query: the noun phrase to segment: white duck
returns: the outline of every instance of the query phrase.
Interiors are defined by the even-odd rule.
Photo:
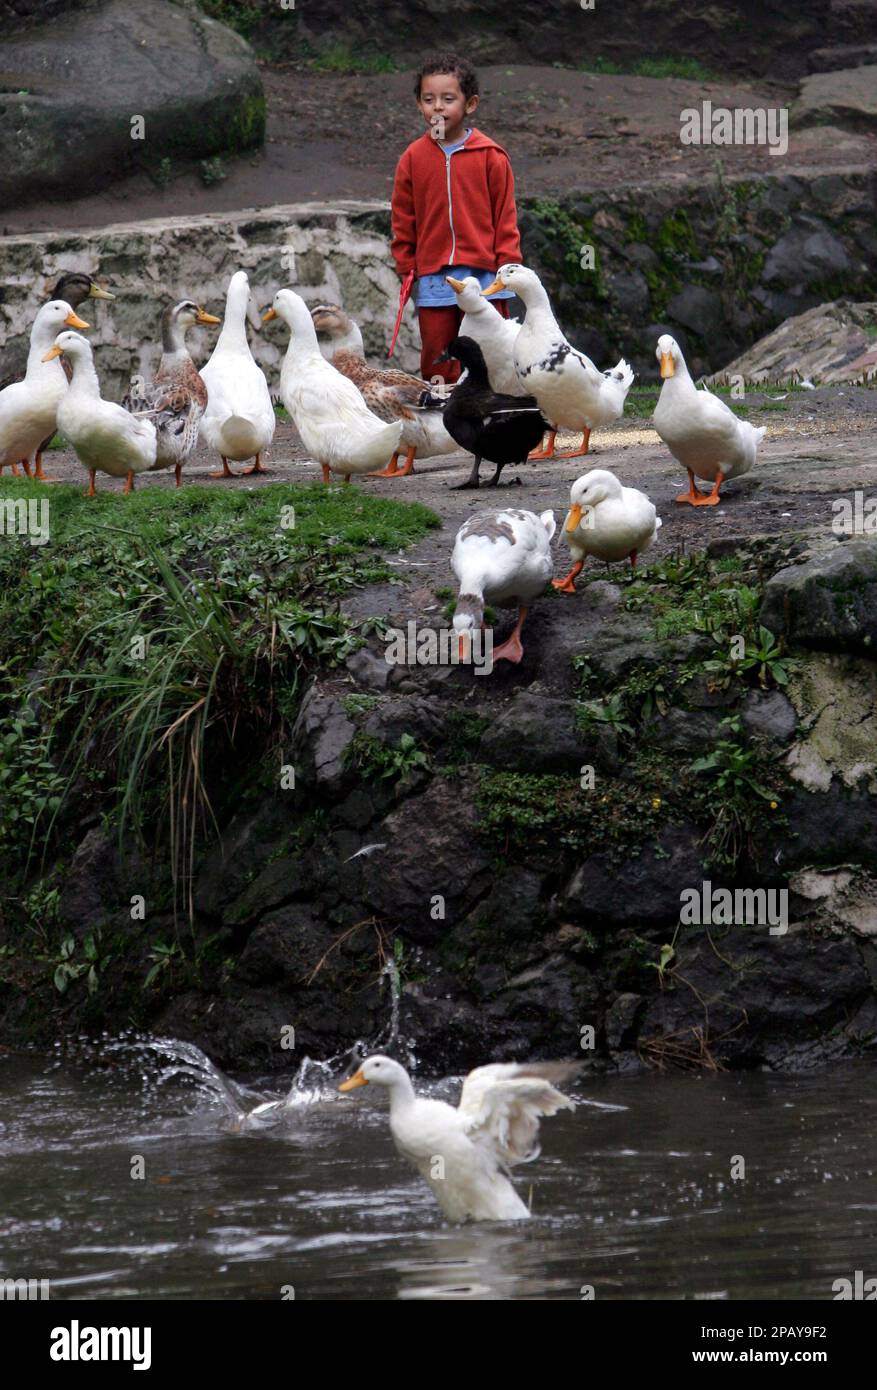
[[[492,651],[492,661],[507,660],[517,663],[524,657],[520,636],[530,602],[544,590],[553,570],[550,544],[557,525],[550,509],[539,515],[526,510],[508,508],[475,512],[458,531],[451,559],[451,566],[460,586],[452,624],[458,635],[460,658],[466,658],[473,631],[483,627],[484,604],[517,603],[519,610],[516,626],[507,641]]]
[[[22,381],[12,383],[0,392],[0,472],[6,464],[11,464],[15,473],[19,463],[23,464],[26,474],[31,477],[30,459],[44,441],[55,432],[58,407],[67,390],[67,378],[56,353],[47,361],[46,354],[63,327],[89,328],[88,324],[76,315],[70,304],[62,300],[52,300],[39,309],[32,325],[26,371]]]
[[[420,403],[430,391],[430,384],[420,378],[397,369],[371,367],[366,361],[361,331],[355,321],[338,305],[326,303],[311,307],[310,313],[317,332],[329,335],[331,342],[331,363],[357,387],[369,409],[380,419],[387,422],[402,420],[401,446],[407,451],[404,466],[399,470],[395,451],[387,468],[373,476],[394,477],[406,476],[414,471],[414,459],[458,452],[459,446],[444,427],[441,409],[420,409]]]
[[[471,338],[479,344],[486,364],[490,386],[497,393],[518,396],[530,394],[520,381],[514,363],[514,345],[521,327],[519,322],[505,318],[497,310],[494,303],[483,297],[479,281],[473,275],[460,280],[447,275],[446,280],[455,293],[458,307],[464,313],[457,335]]]
[[[246,273],[238,270],[232,277],[228,288],[223,326],[212,354],[200,373],[208,394],[207,405],[200,423],[200,434],[208,445],[220,453],[223,470],[210,476],[237,477],[228,467],[228,460],[239,461],[254,458],[255,462],[245,473],[262,473],[261,454],[270,444],[275,431],[276,419],[265,374],[255,361],[250,350],[246,330],[247,318],[258,328],[259,321]]]
[[[765,427],[756,428],[747,421],[738,418],[726,404],[706,389],[698,390],[691,378],[679,345],[669,334],[659,338],[656,350],[663,384],[653,418],[655,429],[672,454],[687,470],[689,477],[689,491],[676,497],[677,502],[700,506],[710,506],[719,504],[722,483],[747,472],[755,464],[759,444],[765,433]],[[712,491],[705,495],[695,486],[695,476],[713,483]]]
[[[322,357],[311,314],[302,298],[291,289],[282,289],[275,295],[272,306],[262,319],[266,323],[278,317],[291,329],[289,343],[281,371],[280,394],[307,451],[322,467],[324,481],[328,483],[330,470],[341,473],[348,484],[352,474],[370,473],[398,449],[402,430],[401,420],[385,423],[369,410],[357,386]]]
[[[49,361],[63,354],[71,363],[73,370],[72,380],[58,407],[57,426],[71,444],[90,476],[88,496],[95,496],[95,477],[98,470],[116,477],[126,477],[125,494],[133,490],[135,474],[149,470],[155,463],[157,447],[156,429],[150,420],[133,416],[120,405],[102,400],[90,344],[78,333],[67,331],[60,334],[43,359]]]
[[[576,1063],[493,1064],[477,1068],[466,1076],[457,1108],[442,1101],[417,1097],[405,1068],[388,1057],[377,1055],[369,1057],[338,1089],[343,1093],[371,1083],[388,1088],[390,1097],[390,1130],[397,1148],[427,1182],[447,1218],[452,1222],[529,1219],[531,1213],[505,1174],[509,1167],[535,1159],[539,1155],[538,1135],[540,1118],[576,1106],[551,1083],[569,1078],[579,1069]]]
[[[637,556],[651,547],[662,523],[656,514],[656,508],[645,494],[635,488],[625,487],[609,470],[595,469],[580,478],[572,485],[570,492],[570,508],[564,526],[564,534],[575,561],[568,575],[563,579],[553,581],[553,587],[565,593],[575,594],[574,580],[582,570],[585,559],[589,554],[608,563],[629,558],[632,566],[636,565]]]
[[[579,449],[558,454],[561,458],[576,458],[587,454],[591,430],[609,424],[621,416],[627,394],[634,379],[633,371],[623,357],[610,371],[601,372],[587,356],[574,348],[563,334],[552,312],[547,294],[535,272],[521,265],[509,264],[500,267],[495,282],[481,292],[485,296],[504,286],[515,291],[527,307],[525,319],[515,340],[514,361],[522,389],[535,397],[544,415],[553,427],[546,448],[530,456],[536,458],[552,456],[557,428],[582,430],[582,443]]]

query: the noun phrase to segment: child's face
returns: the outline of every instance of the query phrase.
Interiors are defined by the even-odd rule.
[[[422,78],[420,96],[417,104],[427,124],[432,127],[438,123],[439,131],[445,130],[437,135],[437,139],[453,140],[463,133],[465,118],[473,114],[477,108],[479,101],[478,94],[466,99],[463,93],[458,79],[453,74],[432,74]]]

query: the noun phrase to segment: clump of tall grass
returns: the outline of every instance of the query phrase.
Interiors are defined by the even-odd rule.
[[[115,825],[121,844],[152,839],[170,857],[177,901],[191,909],[191,880],[198,839],[216,822],[212,793],[227,784],[239,766],[254,767],[294,716],[304,679],[318,664],[340,662],[360,643],[360,628],[341,612],[340,598],[353,588],[388,574],[380,551],[405,545],[438,521],[425,507],[363,496],[345,500],[334,490],[277,487],[253,495],[135,496],[85,511],[73,489],[52,490],[52,543],[37,551],[10,537],[0,551],[0,709],[14,715],[12,744],[1,745],[0,786],[13,793],[0,816],[0,845],[25,858],[44,860],[66,826],[98,813]]]

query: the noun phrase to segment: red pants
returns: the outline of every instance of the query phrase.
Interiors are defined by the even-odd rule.
[[[438,376],[447,383],[455,382],[461,374],[461,364],[455,359],[442,362],[435,361],[446,349],[451,340],[457,335],[463,315],[461,310],[455,305],[417,309],[422,343],[421,358],[421,375],[427,382]],[[503,317],[509,318],[508,300],[491,300]]]

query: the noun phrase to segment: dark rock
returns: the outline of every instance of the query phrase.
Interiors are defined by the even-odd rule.
[[[676,323],[680,324],[707,341],[719,331],[723,318],[723,308],[721,298],[716,292],[694,284],[685,286],[669,300],[667,307],[668,316]]]
[[[608,277],[610,293],[614,302],[621,311],[632,318],[647,312],[650,300],[650,294],[647,281],[640,270],[617,273]]]
[[[339,699],[322,691],[318,684],[314,683],[305,696],[293,730],[292,743],[297,776],[307,784],[314,786],[326,796],[336,796],[349,774],[344,758],[357,730]]]
[[[397,744],[403,735],[407,733],[419,743],[430,743],[439,739],[443,731],[446,715],[445,701],[405,693],[401,699],[397,697],[383,702],[370,711],[363,727],[366,734],[386,743]],[[404,691],[404,686],[399,686],[400,691]],[[415,682],[414,689],[419,689]]]
[[[428,943],[444,936],[490,886],[490,859],[478,840],[478,818],[472,790],[468,786],[435,778],[422,795],[411,798],[391,812],[375,830],[375,840],[388,842],[385,851],[355,862],[361,876],[360,896],[364,906],[394,924],[399,924],[414,941]],[[433,917],[434,897],[444,898],[444,917]]]
[[[616,761],[615,738],[609,728],[596,737],[582,736],[576,725],[575,705],[569,701],[523,692],[515,697],[498,715],[482,737],[478,758],[490,764],[526,772],[577,772],[583,765],[600,766],[614,765]]]
[[[97,826],[87,834],[72,859],[61,890],[60,912],[65,924],[78,934],[98,926],[118,905],[122,889],[122,867],[118,853],[118,841]],[[135,884],[139,874],[133,873],[130,861],[125,876],[127,890],[146,894],[146,884]]]
[[[677,708],[670,708],[665,716],[656,718],[647,728],[647,737],[660,747],[674,752],[693,753],[704,753],[714,744],[719,732],[719,717],[705,710],[691,712]]]
[[[301,987],[332,943],[333,933],[316,919],[310,905],[296,904],[275,912],[252,932],[241,955],[236,977],[248,984],[272,986],[280,990],[295,989]]]
[[[827,228],[816,225],[804,227],[794,227],[777,241],[766,258],[761,278],[764,285],[773,288],[800,288],[809,283],[815,284],[853,274],[854,266],[842,242]]]
[[[623,247],[623,256],[645,270],[655,270],[660,264],[660,259],[655,251],[644,243],[633,242]]]
[[[831,867],[850,861],[873,867],[877,865],[877,797],[862,790],[850,790],[835,776],[827,792],[818,793],[797,789],[785,795],[781,804],[786,827],[777,826],[772,835],[771,851],[777,865],[786,871],[799,866]]]
[[[871,995],[873,988],[858,945],[850,939],[828,939],[792,925],[786,935],[772,937],[763,927],[712,928],[709,935],[700,928],[689,928],[677,943],[672,988],[666,988],[650,1002],[640,1029],[640,1047],[657,1059],[667,1039],[676,1047],[688,1045],[696,1057],[703,1036],[715,1058],[727,1065],[779,1064],[796,1044],[816,1040],[835,1024],[844,1026]]]
[[[798,724],[798,718],[790,701],[781,691],[751,691],[745,698],[741,712],[742,722],[750,733],[772,739],[780,743],[788,741],[794,734]]]
[[[258,919],[267,911],[291,900],[307,896],[313,891],[315,878],[313,858],[307,854],[294,857],[284,857],[271,860],[252,883],[245,890],[224,912],[223,919],[226,925],[239,926]]]
[[[692,825],[666,827],[656,841],[647,842],[638,853],[627,851],[622,859],[604,851],[585,861],[572,877],[563,894],[563,909],[573,920],[595,925],[646,924],[670,923],[678,920],[682,890],[700,885],[707,875],[700,851],[698,833]]]
[[[221,915],[225,909],[241,895],[289,832],[295,805],[283,799],[297,795],[293,790],[262,801],[254,810],[249,808],[236,816],[224,831],[220,843],[210,850],[203,862],[195,884],[195,906],[198,911],[212,917]]]
[[[18,204],[40,196],[67,196],[104,185],[145,158],[155,167],[165,157],[200,158],[261,144],[264,133],[264,97],[254,57],[245,40],[194,8],[153,0],[139,0],[135,8],[123,0],[112,0],[53,20],[51,24],[4,40],[3,67],[17,75],[0,102],[0,146],[17,154],[0,169],[0,205]],[[132,138],[134,118],[143,117],[143,138]]]
[[[636,1020],[646,1002],[642,996],[631,993],[623,993],[617,996],[606,1015],[605,1028],[607,1046],[614,1051],[631,1045],[634,1040]]]
[[[877,647],[877,541],[857,540],[835,546],[803,563],[783,569],[774,574],[765,587],[760,621],[777,636],[784,636],[788,642],[816,648],[845,650],[873,655]]]
[[[349,657],[346,663],[347,668],[358,684],[369,689],[380,690],[386,689],[390,677],[391,667],[382,657],[373,653],[366,648],[362,648]]]

